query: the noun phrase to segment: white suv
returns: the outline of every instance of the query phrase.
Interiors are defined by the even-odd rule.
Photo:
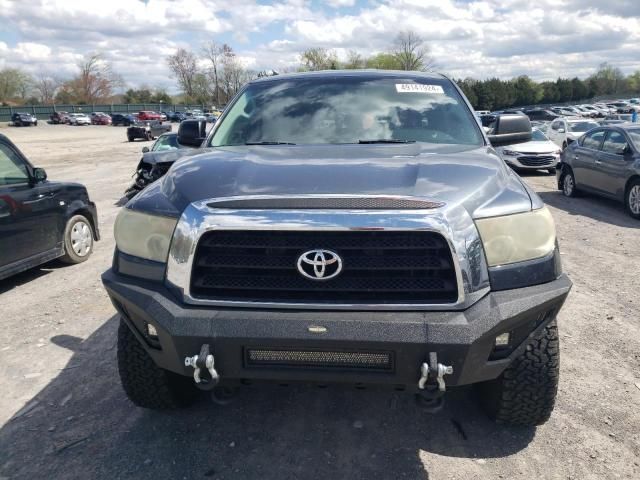
[[[583,134],[592,129],[600,126],[597,122],[578,117],[574,117],[572,118],[559,118],[553,121],[546,132],[548,138],[563,149],[569,144],[581,137]]]

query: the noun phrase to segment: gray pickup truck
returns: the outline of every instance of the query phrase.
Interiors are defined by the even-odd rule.
[[[489,415],[501,423],[535,425],[545,422],[552,412],[558,387],[559,347],[556,317],[572,286],[562,271],[553,218],[539,197],[499,157],[492,147],[530,140],[530,119],[521,115],[498,115],[489,138],[475,119],[470,105],[455,83],[442,75],[411,72],[329,71],[262,78],[246,85],[225,111],[196,154],[178,160],[163,177],[134,197],[120,212],[115,223],[116,249],[112,266],[101,279],[122,319],[118,335],[118,366],[124,390],[136,406],[166,409],[191,403],[199,390],[229,391],[237,386],[262,380],[385,386],[414,393],[437,410],[447,389],[472,384]]]

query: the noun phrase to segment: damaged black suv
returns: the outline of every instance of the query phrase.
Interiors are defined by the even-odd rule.
[[[491,147],[527,141],[532,135],[528,118],[521,115],[498,115],[489,138],[474,118],[471,107],[455,83],[441,75],[410,72],[334,71],[268,77],[251,82],[238,94],[211,131],[198,154],[179,159],[164,177],[133,198],[119,214],[115,225],[116,249],[112,268],[103,274],[103,282],[121,318],[118,342],[119,373],[127,395],[139,407],[166,408],[188,404],[200,389],[228,388],[258,380],[385,385],[412,391],[437,405],[447,388],[476,383],[480,399],[493,419],[507,423],[537,425],[549,419],[557,393],[559,349],[556,317],[572,285],[561,269],[553,219],[541,200],[500,158]]]

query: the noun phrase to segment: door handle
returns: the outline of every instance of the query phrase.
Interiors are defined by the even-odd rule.
[[[24,205],[33,204],[39,202],[52,197],[54,194],[51,192],[50,192],[43,194],[39,194],[37,198],[35,199],[22,202]]]

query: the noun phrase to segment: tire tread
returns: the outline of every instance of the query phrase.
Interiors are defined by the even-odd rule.
[[[162,369],[156,365],[124,321],[120,320],[117,346],[118,368],[122,386],[128,398],[136,405],[144,408],[162,410],[180,408],[193,403],[198,392],[193,385],[190,378],[184,377]]]
[[[498,423],[527,426],[534,426],[543,424],[548,420],[554,408],[558,388],[559,374],[559,341],[556,321],[554,318],[543,330],[540,336],[532,340],[522,355],[512,362],[498,379],[489,382],[485,382],[480,386],[481,398],[490,416],[495,419]]]

